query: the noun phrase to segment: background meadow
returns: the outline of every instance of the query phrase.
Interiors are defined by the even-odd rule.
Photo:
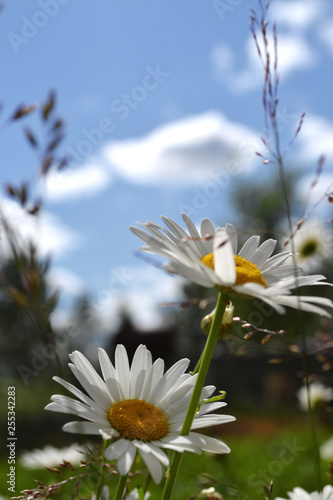
[[[0,351],[1,399],[6,400],[8,386],[16,386],[17,462],[22,452],[50,444],[60,447],[78,441],[60,431],[66,417],[50,415],[42,409],[58,389],[50,378],[57,373],[68,377],[68,353],[79,348],[94,364],[98,346],[104,346],[112,358],[115,343],[122,342],[131,354],[141,342],[170,365],[181,357],[189,357],[193,368],[206,340],[199,327],[202,316],[211,310],[212,293],[163,272],[159,258],[151,260],[137,254],[138,242],[127,226],[166,215],[181,223],[180,211],[189,215],[195,223],[208,216],[217,225],[234,224],[244,240],[254,233],[277,239],[281,249],[287,238],[286,210],[276,165],[264,163],[256,153],[266,154],[261,137],[269,135],[262,104],[263,72],[249,26],[249,6],[260,10],[257,4],[243,0],[210,1],[196,5],[186,0],[179,4],[101,0],[97,6],[85,0],[40,0],[27,3],[19,0],[12,4],[2,2],[0,55],[2,62],[0,132],[0,196],[1,235]],[[240,500],[263,498],[262,485],[274,480],[274,498],[299,485],[310,491],[316,489],[307,412],[300,410],[296,394],[302,383],[303,368],[297,311],[278,316],[260,301],[235,301],[235,315],[239,317],[229,339],[218,344],[207,380],[227,392],[228,411],[238,419],[219,430],[232,451],[229,456],[186,457],[174,498],[186,500],[203,486],[213,484],[225,497]],[[306,268],[333,280],[332,257],[332,200],[327,194],[333,181],[332,135],[333,131],[331,90],[333,46],[333,7],[328,0],[271,0],[269,12],[269,37],[274,20],[278,30],[279,103],[277,122],[285,157],[287,185],[294,225],[310,209],[311,215],[305,227],[316,228],[324,250],[303,262]],[[304,320],[310,370],[315,379],[332,386],[332,321],[305,313]],[[33,479],[55,480],[49,471],[30,471],[17,463],[16,496],[22,488],[33,487]],[[330,405],[317,411],[318,440],[321,444],[332,435],[332,414]],[[1,444],[1,477],[5,477],[8,469],[6,444]],[[7,407],[1,407],[0,416],[6,434]],[[323,477],[329,469],[327,458],[321,462]],[[285,335],[273,335],[265,344],[267,333],[286,331]],[[1,481],[0,493],[8,497],[7,485]],[[301,130],[289,149],[304,112]],[[332,297],[331,290],[318,290],[320,294]],[[51,349],[55,344],[60,367]],[[90,483],[83,494],[90,499]]]

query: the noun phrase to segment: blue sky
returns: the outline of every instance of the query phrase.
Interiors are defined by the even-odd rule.
[[[54,256],[53,282],[63,284],[72,297],[84,290],[90,292],[99,310],[113,311],[121,301],[136,303],[144,324],[153,324],[156,318],[153,312],[141,313],[153,300],[171,300],[178,297],[176,281],[136,258],[133,253],[140,244],[127,228],[137,221],[158,220],[160,215],[167,215],[181,222],[179,213],[183,208],[197,222],[208,215],[217,224],[224,224],[233,217],[228,196],[231,188],[235,188],[240,175],[263,176],[263,167],[253,151],[259,148],[259,138],[264,126],[261,103],[262,73],[249,28],[249,6],[257,7],[256,1],[243,0],[162,2],[121,0],[92,2],[85,0],[16,0],[5,5],[0,19],[2,72],[0,82],[3,121],[22,102],[28,104],[43,101],[51,88],[57,92],[59,113],[67,122],[63,151],[72,153],[74,160],[66,172],[52,176],[43,190],[45,197],[45,211],[38,227],[28,231],[25,219],[4,199],[4,205],[24,233],[37,232],[43,251],[51,250]],[[333,126],[333,105],[331,94],[333,51],[333,9],[329,0],[272,0],[270,13],[278,24],[281,85],[281,133],[286,144],[293,134],[302,111],[307,113],[304,127],[291,155],[292,163],[300,166],[300,186],[306,185],[320,153],[328,154],[323,182],[332,182]],[[14,183],[26,179],[34,180],[35,158],[26,143],[19,123],[1,133],[1,181]]]

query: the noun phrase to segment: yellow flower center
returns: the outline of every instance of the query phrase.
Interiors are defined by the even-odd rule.
[[[129,399],[117,403],[110,409],[108,419],[113,428],[119,432],[123,438],[130,440],[140,440],[146,442],[162,439],[168,433],[168,421],[163,411],[151,404],[143,400],[133,399]]]
[[[256,265],[252,263],[246,259],[235,254],[236,276],[236,280],[235,285],[240,285],[244,284],[248,282],[252,282],[257,283],[265,287],[267,287],[266,283],[263,277],[261,272]],[[214,271],[214,255],[215,254],[211,253],[201,258],[202,263]]]
[[[299,251],[301,258],[303,258],[305,259],[313,255],[318,251],[318,247],[320,246],[318,240],[314,239],[313,240],[309,240],[301,247]]]

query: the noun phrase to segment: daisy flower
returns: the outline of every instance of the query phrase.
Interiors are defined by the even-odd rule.
[[[84,459],[85,454],[84,449],[78,444],[73,444],[67,448],[58,449],[47,444],[43,449],[35,449],[32,451],[23,451],[20,458],[20,463],[23,467],[31,469],[37,469],[47,467],[53,467],[60,464],[64,461],[70,462],[72,464],[80,464],[80,461]]]
[[[314,220],[310,226],[306,225],[306,224],[296,231],[294,237],[293,236],[297,262],[307,269],[315,268],[326,258],[330,255],[330,252],[332,240],[332,230],[327,229],[319,220]],[[290,243],[284,248],[290,248]]]
[[[322,406],[333,399],[333,389],[324,385],[319,382],[315,381],[310,383],[309,390],[309,395],[310,403],[312,408],[317,408]],[[297,392],[297,396],[301,410],[308,411],[308,401],[307,390],[306,386],[302,386]]]
[[[299,487],[294,488],[293,492],[288,492],[288,499],[283,499],[282,497],[278,497],[274,500],[333,500],[333,485],[326,485],[321,493],[316,492],[308,493],[303,489]]]
[[[108,486],[103,486],[101,494],[99,499],[97,500],[109,500],[109,490]],[[96,495],[94,492],[91,496],[90,500],[96,500]]]
[[[333,460],[333,436],[332,436],[320,446],[320,457],[324,460]]]
[[[139,493],[137,489],[133,490],[132,490],[126,498],[126,500],[139,500]],[[148,500],[150,497],[151,496],[149,492],[147,492],[144,497],[144,500]]]
[[[188,359],[180,360],[164,373],[164,361],[158,358],[153,364],[151,354],[144,345],[140,345],[135,352],[130,368],[127,353],[123,345],[117,345],[115,352],[115,364],[114,367],[105,351],[99,347],[98,356],[103,377],[102,379],[82,353],[75,351],[71,354],[69,367],[85,391],[84,392],[59,377],[53,378],[71,392],[78,399],[74,399],[61,395],[53,395],[46,409],[54,411],[78,415],[87,421],[75,421],[64,424],[63,430],[71,433],[100,434],[105,438],[112,439],[112,443],[106,448],[105,455],[107,459],[117,460],[118,470],[121,475],[126,475],[130,470],[137,452],[139,452],[155,482],[159,484],[163,475],[163,467],[169,466],[169,459],[163,449],[175,450],[179,452],[189,451],[199,454],[203,451],[218,453],[229,453],[231,449],[219,440],[191,431],[200,428],[216,425],[235,420],[233,416],[216,414],[208,415],[212,411],[225,406],[224,402],[203,403],[195,417],[189,434],[183,437],[180,433],[197,377],[184,373],[190,363]],[[202,389],[201,400],[207,400],[215,390],[215,386],[207,386]]]
[[[152,222],[146,222],[140,227],[130,227],[133,233],[141,239],[146,245],[140,249],[146,252],[160,255],[169,261],[163,266],[171,273],[180,275],[197,284],[206,287],[214,287],[229,294],[234,294],[246,297],[259,298],[268,304],[281,314],[285,312],[285,306],[317,313],[321,315],[330,317],[329,313],[320,306],[333,307],[333,302],[327,298],[312,296],[298,296],[292,295],[292,291],[296,286],[295,274],[297,273],[297,287],[304,286],[330,284],[322,281],[326,278],[322,275],[315,275],[303,276],[302,268],[284,262],[290,257],[290,251],[284,251],[272,256],[277,240],[269,239],[260,244],[260,237],[255,235],[250,237],[237,252],[237,231],[231,224],[215,229],[211,221],[207,218],[202,220],[199,233],[192,221],[186,214],[182,214],[188,233],[171,219],[166,217],[161,217],[168,229]]]
[[[214,487],[210,487],[202,490],[193,498],[196,500],[223,500],[223,498],[221,494],[216,491]]]

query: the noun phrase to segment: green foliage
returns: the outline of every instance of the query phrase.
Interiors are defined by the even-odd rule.
[[[236,434],[231,427],[223,429],[221,437],[232,449],[230,455],[219,455],[203,454],[198,456],[190,453],[184,454],[180,473],[175,488],[174,498],[178,500],[186,500],[203,488],[213,486],[228,500],[258,500],[263,498],[262,484],[268,485],[273,480],[273,499],[277,496],[286,497],[286,492],[292,490],[296,485],[300,485],[308,491],[314,491],[316,487],[312,472],[312,450],[305,421],[301,424],[264,417],[252,417],[242,413],[238,418],[239,425]],[[66,469],[61,476],[45,470],[27,470],[18,465],[16,474],[17,482],[16,496],[20,490],[34,487],[34,478],[48,485],[63,480],[77,473],[92,472],[78,467],[76,472]],[[146,473],[140,473],[142,463],[137,461],[134,468],[135,473],[131,478],[130,488],[141,486]],[[74,489],[75,480],[61,487],[58,495],[54,495],[49,498],[61,498],[66,493],[69,499]],[[82,493],[86,492],[84,498],[90,498],[91,484],[97,479],[82,479]],[[319,441],[322,442],[330,436],[330,427],[322,425],[318,427]],[[161,496],[162,486],[151,483],[149,488],[153,499]],[[117,478],[111,469],[105,473],[107,483],[114,489]],[[6,459],[0,461],[0,476],[4,478],[8,467]],[[325,474],[328,470],[328,463],[322,460],[321,467],[324,484],[328,483]],[[8,494],[5,483],[0,488],[0,495]]]

